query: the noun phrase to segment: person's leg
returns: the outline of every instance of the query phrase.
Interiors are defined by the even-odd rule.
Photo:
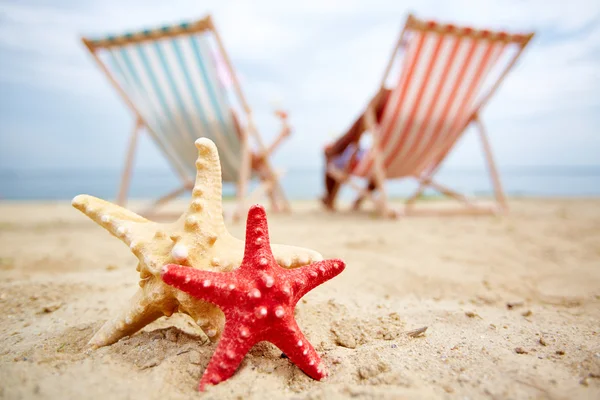
[[[340,184],[327,172],[327,167],[333,158],[341,156],[350,145],[359,141],[360,137],[364,131],[364,118],[362,113],[355,121],[346,133],[331,145],[325,148],[324,153],[326,169],[326,175],[325,179],[326,193],[322,200],[325,205],[328,209],[333,209],[335,200],[336,199]]]
[[[376,185],[374,180],[371,180],[369,183],[368,187],[368,191],[371,192],[372,192],[376,189]]]
[[[389,99],[392,90],[383,87],[373,100],[372,105],[374,108],[377,123],[380,123],[382,118],[385,107]]]
[[[364,121],[363,114],[361,114],[344,135],[331,145],[326,148],[325,153],[325,157],[328,162],[330,159],[343,153],[348,146],[353,143],[357,143],[359,141],[360,137],[364,130]]]
[[[333,158],[342,154],[351,143],[358,143],[362,134],[366,129],[364,114],[361,114],[354,122],[347,132],[335,142],[325,148],[324,153],[326,167]],[[377,120],[379,123],[391,91],[383,87],[370,102],[369,106],[374,108]],[[326,172],[325,182],[326,190],[326,194],[321,201],[329,208],[333,208],[333,204],[339,188],[339,183]],[[369,191],[373,191],[375,187],[374,181],[369,183]],[[364,199],[360,198],[354,204],[358,203],[358,207]]]
[[[331,157],[342,153],[350,143],[357,143],[359,140],[362,134],[366,129],[364,118],[364,112],[355,121],[343,136],[342,136],[326,150],[329,157]],[[377,121],[380,121],[391,92],[392,91],[384,87],[373,97],[369,103],[369,107],[373,107],[375,112]]]
[[[334,201],[338,191],[339,187],[339,182],[333,178],[330,174],[326,172],[325,177],[325,183],[326,193],[321,200],[327,209],[332,210],[334,209]]]
[[[380,123],[387,103],[392,90],[390,90],[384,87],[380,91],[372,100],[370,105],[374,108],[374,110],[377,122]],[[357,211],[363,203],[365,196],[363,195],[359,195],[354,202],[353,207]],[[368,184],[367,190],[372,193],[376,189],[376,185],[374,180],[370,180]]]

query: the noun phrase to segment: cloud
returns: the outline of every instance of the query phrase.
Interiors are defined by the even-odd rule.
[[[591,1],[456,0],[451,2],[427,0],[402,2],[377,0],[369,2],[354,0],[279,2],[273,0],[241,1],[209,1],[181,0],[173,3],[156,0],[108,1],[91,3],[58,1],[43,4],[20,1],[0,1],[0,56],[5,61],[0,66],[0,85],[21,85],[23,94],[34,95],[38,91],[50,92],[58,99],[68,99],[77,118],[96,124],[94,130],[114,138],[130,128],[123,124],[127,111],[116,111],[123,107],[79,40],[81,35],[103,35],[199,18],[208,12],[212,14],[236,69],[260,127],[267,139],[274,138],[279,124],[272,114],[273,102],[277,100],[290,111],[295,134],[278,154],[276,160],[284,165],[306,165],[320,162],[320,149],[334,131],[339,132],[346,128],[376,90],[394,43],[408,12],[413,12],[419,17],[513,31],[537,31],[536,37],[484,113],[495,146],[507,153],[513,144],[501,136],[506,126],[544,127],[547,143],[537,146],[542,155],[546,148],[565,148],[576,153],[583,142],[600,148],[600,139],[592,135],[600,126],[599,117],[583,112],[572,135],[586,139],[566,140],[560,128],[568,127],[575,112],[600,106],[600,22],[600,3]],[[82,141],[78,150],[58,161],[46,156],[46,163],[78,163],[86,161],[86,145]],[[467,141],[458,152],[465,157],[450,159],[454,163],[470,163],[478,150]],[[34,122],[21,123],[19,130],[32,137],[40,134]],[[500,154],[499,158],[515,164],[528,161]],[[44,108],[42,100],[31,99],[33,111]],[[99,150],[109,151],[108,144],[98,141]],[[1,129],[0,140],[5,143],[7,130]],[[68,122],[63,121],[63,131],[73,129]],[[152,161],[140,154],[141,163]],[[525,144],[537,137],[521,138]],[[550,115],[554,124],[547,124]],[[63,137],[58,129],[57,140]]]

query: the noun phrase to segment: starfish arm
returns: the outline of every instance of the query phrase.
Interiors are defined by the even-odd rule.
[[[255,261],[261,258],[273,259],[274,258],[277,264],[285,268],[294,268],[309,264],[313,262],[323,260],[321,254],[315,251],[299,247],[286,245],[270,244],[268,226],[265,209],[259,205],[254,205],[249,208],[246,227],[246,235],[243,264],[251,265]]]
[[[266,339],[274,344],[295,364],[303,371],[313,379],[320,380],[327,376],[327,372],[319,356],[302,332],[293,318],[287,318],[284,325],[276,330],[272,330],[273,334]]]
[[[198,299],[206,301],[218,305],[221,303],[221,299],[232,294],[237,285],[237,280],[233,272],[216,272],[200,270],[173,264],[169,264],[164,267],[161,273],[162,279],[165,283],[174,287]]]
[[[163,308],[174,308],[176,305],[168,305],[163,301],[158,302],[149,300],[150,294],[145,290],[140,288],[136,294],[131,298],[128,305],[115,317],[107,321],[94,335],[90,340],[88,344],[95,348],[101,347],[112,344],[118,341],[122,338],[133,334],[148,324],[161,317],[164,313]],[[163,307],[157,307],[158,303],[162,303]]]
[[[297,303],[304,295],[316,287],[338,275],[345,269],[345,263],[339,259],[330,259],[314,263],[310,265],[288,271],[286,274],[293,288],[294,298]]]
[[[260,205],[252,205],[249,209],[247,217],[244,256],[241,268],[245,266],[252,268],[252,265],[257,265],[262,258],[268,261],[274,260],[271,250],[268,226],[265,209]]]
[[[178,311],[188,314],[204,332],[211,342],[215,342],[218,340],[222,333],[225,320],[223,312],[216,306],[212,303],[195,298],[180,290],[175,291],[175,296],[179,304],[178,307]]]
[[[200,138],[195,141],[195,145],[198,151],[198,158],[196,162],[197,172],[193,191],[192,192],[192,200],[189,212],[194,213],[199,211],[218,221],[219,225],[224,225],[223,219],[222,200],[222,185],[221,166],[217,148],[215,144],[210,140],[206,138]]]
[[[276,263],[280,266],[287,269],[300,267],[323,259],[322,255],[315,251],[301,247],[276,244],[270,244],[265,209],[259,205],[255,205],[249,208],[246,230],[246,239],[244,247],[239,246],[240,241],[231,236],[227,236],[218,241],[216,245],[220,249],[229,248],[227,259],[219,260],[219,261],[235,267],[245,264],[250,265],[252,263],[251,259],[257,260],[261,258],[265,258],[269,260],[274,258]]]
[[[245,356],[254,344],[252,337],[245,338],[241,336],[239,327],[233,320],[226,322],[223,334],[211,359],[199,383],[199,390],[204,391],[206,385],[215,385],[227,379],[233,375],[238,368]]]
[[[323,260],[323,256],[318,252],[308,249],[300,247],[276,244],[271,244],[272,253],[278,265],[284,268],[296,268]]]
[[[141,224],[150,223],[148,220],[131,211],[111,203],[95,197],[87,195],[78,195],[72,201],[72,205],[107,230],[113,235],[119,238],[128,245],[131,245],[133,239],[130,231]]]
[[[300,247],[277,244],[271,244],[272,253],[278,265],[283,268],[289,269],[299,267],[323,260],[322,255],[315,251]],[[240,266],[244,257],[243,250],[243,243],[235,238],[230,236],[221,238],[216,242],[213,252],[220,255],[217,259],[218,265],[228,270],[234,269]]]

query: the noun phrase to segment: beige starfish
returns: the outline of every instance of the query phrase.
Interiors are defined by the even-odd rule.
[[[189,209],[177,221],[167,224],[152,222],[128,210],[106,201],[87,195],[76,196],[72,202],[73,206],[127,244],[139,260],[137,270],[141,273],[140,288],[120,314],[105,323],[89,342],[94,348],[111,344],[126,336],[131,335],[163,315],[169,316],[176,311],[190,315],[212,341],[220,336],[224,321],[223,313],[212,304],[198,300],[164,283],[160,277],[161,268],[166,264],[175,263],[200,269],[225,272],[240,266],[243,257],[244,242],[232,236],[225,227],[222,206],[222,182],[219,158],[215,144],[207,138],[200,138],[195,143],[200,155],[196,162],[197,174]],[[286,268],[293,268],[322,260],[322,256],[314,251],[297,247],[272,244],[272,250],[279,265]]]

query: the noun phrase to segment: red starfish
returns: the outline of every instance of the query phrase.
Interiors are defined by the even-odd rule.
[[[310,377],[319,380],[328,375],[318,355],[301,331],[294,318],[294,306],[307,292],[342,272],[345,267],[344,261],[335,259],[318,262],[299,268],[289,270],[279,267],[271,253],[265,209],[255,204],[248,212],[244,258],[240,267],[232,272],[211,272],[172,264],[163,267],[162,278],[164,282],[201,299],[215,304],[224,312],[226,320],[223,334],[199,384],[199,390],[203,391],[207,384],[217,384],[232,376],[246,354],[253,345],[261,341],[269,341],[278,347]]]

